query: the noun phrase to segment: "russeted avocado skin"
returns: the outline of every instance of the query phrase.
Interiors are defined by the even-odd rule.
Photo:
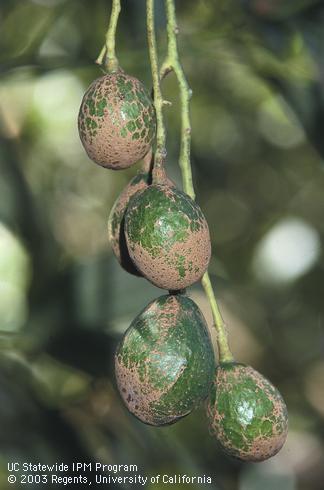
[[[198,204],[186,194],[178,189],[164,184],[153,184],[146,189],[136,194],[129,204],[125,216],[125,234],[129,254],[137,268],[148,280],[158,287],[170,290],[180,290],[190,286],[199,280],[207,269],[211,254],[211,247],[209,231],[207,222]]]
[[[156,127],[155,109],[152,100],[139,80],[126,74],[122,70],[114,73],[106,74],[92,82],[84,95],[79,112],[78,124],[80,139],[90,159],[99,165],[115,170],[128,168],[146,155],[150,149],[155,135]]]
[[[211,388],[208,401],[207,411],[211,433],[215,436],[222,450],[227,454],[241,460],[246,461],[258,462],[263,461],[275,455],[281,448],[286,440],[288,429],[288,415],[286,405],[279,391],[263,376],[251,367],[235,362],[222,363],[217,367],[214,382]]]
[[[118,389],[125,404],[129,411],[143,422],[150,425],[158,426],[170,424],[187,415],[199,405],[208,395],[215,369],[214,353],[206,323],[197,305],[188,297],[180,295],[166,295],[158,298],[150,303],[134,320],[125,334],[117,349],[115,360],[115,371]]]

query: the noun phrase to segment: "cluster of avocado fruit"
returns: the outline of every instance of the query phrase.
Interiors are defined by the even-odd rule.
[[[203,402],[207,401],[207,414],[211,431],[226,454],[244,461],[262,461],[276,454],[285,442],[288,428],[288,421],[286,405],[277,389],[253,368],[233,361],[216,364],[213,348],[206,322],[198,306],[185,294],[184,289],[199,281],[207,269],[211,254],[211,248],[208,224],[198,204],[179,189],[167,177],[159,183],[152,182],[152,170],[148,167],[139,172],[129,183],[117,199],[111,211],[108,222],[108,233],[113,252],[123,268],[130,273],[143,277],[156,286],[170,292],[152,301],[133,321],[118,345],[115,360],[115,371],[118,389],[127,409],[145,424],[160,426],[172,424],[189,414]],[[153,101],[139,80],[119,69],[95,80],[86,91],[79,112],[78,125],[81,141],[90,159],[106,168],[116,170],[127,168],[149,155],[155,139],[156,121]]]

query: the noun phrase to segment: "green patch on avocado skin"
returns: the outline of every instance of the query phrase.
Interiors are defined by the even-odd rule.
[[[127,136],[127,130],[124,126],[123,129],[122,127],[120,131],[120,135],[123,139],[124,138]]]
[[[104,115],[104,110],[107,105],[107,100],[104,98],[99,98],[101,99],[96,98],[95,94],[95,90],[91,90],[88,94],[86,94],[84,102],[84,105],[88,107],[89,112],[90,116],[101,117],[105,116]]]
[[[155,112],[152,100],[146,92],[144,88],[140,83],[136,83],[133,79],[129,80],[128,77],[123,74],[119,74],[117,78],[118,96],[120,99],[124,100],[120,108],[122,119],[126,121],[127,128],[131,133],[135,131],[136,127],[141,130],[143,123],[146,130],[145,134],[149,135],[150,139],[152,139],[155,133]],[[128,126],[127,122],[133,123]]]
[[[207,397],[215,369],[214,353],[205,321],[197,305],[190,299],[181,295],[174,296],[166,295],[158,298],[148,305],[134,320],[125,334],[116,354],[123,367],[133,374],[137,373],[139,384],[133,389],[147,394],[150,400],[150,413],[152,425],[162,425],[185,415],[198,406],[199,403]]]
[[[178,189],[171,189],[167,186],[159,185],[152,185],[134,198],[126,214],[126,230],[129,240],[132,245],[137,244],[141,245],[153,257],[157,257],[161,251],[169,251],[174,244],[185,242],[191,230],[192,223],[195,222],[197,231],[202,225],[204,218],[200,209],[188,196]],[[179,271],[180,276],[184,274],[183,265],[184,261],[178,263]]]
[[[126,126],[129,131],[132,132],[136,129],[136,125],[135,124],[133,121],[129,121]]]
[[[177,255],[177,267],[179,275],[180,278],[184,278],[186,274],[185,261],[186,261],[184,256],[182,255]]]
[[[133,120],[137,118],[140,114],[140,112],[141,108],[134,103],[125,102],[122,106],[121,108],[122,114],[123,114],[125,119]]]
[[[287,429],[287,410],[280,394],[276,388],[258,372],[247,366],[233,362],[223,363],[217,367],[215,382],[210,392],[208,412],[212,430],[221,446],[227,453],[240,459],[253,460],[262,460],[271,456],[271,452],[277,448],[271,442],[285,437]],[[265,451],[265,455],[260,454],[261,448]],[[267,442],[269,447],[267,450]]]
[[[149,108],[151,104],[150,99],[146,93],[141,86],[136,92],[136,94],[138,98],[144,107]]]
[[[86,120],[86,124],[88,129],[92,129],[97,128],[97,124],[95,120],[94,120],[89,117],[87,117]]]

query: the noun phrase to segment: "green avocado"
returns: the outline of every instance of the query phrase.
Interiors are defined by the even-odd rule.
[[[221,363],[217,368],[213,384],[210,391],[207,410],[211,432],[216,438],[222,450],[227,454],[241,460],[258,462],[263,461],[275,455],[281,448],[286,440],[288,429],[288,417],[286,405],[278,390],[264,377],[251,367],[234,362]]]
[[[199,206],[189,196],[178,189],[164,184],[153,184],[141,192],[137,193],[130,202],[125,215],[125,233],[128,250],[131,258],[136,266],[148,280],[158,287],[170,290],[180,290],[190,286],[201,278],[208,266],[211,254],[211,248],[208,224]]]
[[[173,423],[187,415],[201,403],[208,395],[215,369],[215,363],[213,349],[205,320],[197,305],[188,297],[180,295],[166,295],[158,298],[150,303],[134,320],[125,334],[117,349],[115,360],[115,370],[118,389],[129,411],[143,422],[150,425],[159,426]]]

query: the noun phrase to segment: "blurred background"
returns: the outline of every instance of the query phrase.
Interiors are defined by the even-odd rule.
[[[262,464],[241,464],[223,456],[209,435],[204,408],[168,428],[151,428],[134,419],[125,409],[115,388],[112,357],[118,341],[134,317],[162,291],[120,269],[107,241],[106,222],[114,201],[140,165],[123,172],[108,171],[90,162],[79,141],[76,121],[82,95],[92,80],[102,74],[94,62],[103,44],[111,3],[107,0],[1,0],[0,11],[0,440],[0,489],[7,490],[7,463],[14,461],[55,462],[90,461],[138,465],[143,474],[211,475],[214,490],[322,490],[324,478],[324,341],[323,316],[324,266],[322,247],[324,228],[324,6],[321,0],[189,0],[177,3],[181,56],[193,93],[191,108],[193,132],[192,161],[197,198],[208,219],[214,249],[210,270],[236,358],[257,368],[279,388],[287,402],[290,419],[288,443],[276,457]],[[124,0],[118,31],[117,53],[123,69],[152,86],[146,43],[144,0]],[[168,170],[171,178],[182,185],[177,164],[179,144],[179,110],[177,86],[171,74],[163,84],[164,96],[173,103],[165,110],[168,129]],[[166,47],[163,1],[158,0],[156,14],[161,61]],[[211,326],[210,311],[199,284],[187,292],[199,304]]]

